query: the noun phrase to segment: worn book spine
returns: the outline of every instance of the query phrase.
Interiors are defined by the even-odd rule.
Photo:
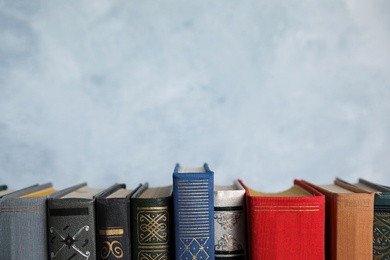
[[[287,197],[251,196],[247,189],[246,199],[248,226],[248,247],[249,259],[274,259],[315,260],[324,259],[324,245],[325,199],[323,195],[299,181],[295,180],[295,184],[310,192],[314,196]]]
[[[85,199],[69,198],[65,199],[55,198],[48,198],[48,221],[49,237],[48,239],[50,259],[96,259],[95,218],[95,214],[94,199]]]
[[[110,194],[104,194],[95,198],[95,204],[96,236],[96,249],[97,259],[102,260],[114,260],[118,259],[125,260],[131,260],[130,227],[130,196],[122,198],[108,198],[105,196]],[[125,188],[125,185],[116,185],[108,192],[111,193],[120,188]]]
[[[46,198],[40,198],[27,198],[23,199],[17,198],[2,199],[0,202],[0,221],[1,225],[0,238],[0,259],[14,260],[27,259],[40,259],[44,260],[47,259],[47,229],[46,224],[47,220],[46,215]]]
[[[246,225],[245,200],[245,190],[243,189],[225,190],[219,190],[214,192],[214,216],[215,250],[215,259],[219,260],[226,259],[242,260],[246,259],[247,252],[246,243],[247,238],[246,233],[247,228]]]
[[[172,196],[156,198],[139,198],[139,196],[148,186],[143,187],[131,197],[131,228],[132,257],[137,260],[156,259],[173,259],[174,248],[172,236],[173,230],[172,200]]]
[[[326,237],[325,244],[326,259],[332,260],[347,259],[372,259],[373,223],[373,195],[358,188],[348,189],[352,186],[337,182],[333,183],[345,190],[336,189],[330,185],[318,185],[307,183],[325,195],[326,199],[326,228],[325,233]],[[351,192],[344,192],[348,190]]]
[[[341,180],[336,179],[334,183],[339,186],[354,192],[353,193],[345,194],[340,193],[333,197],[336,204],[334,209],[330,211],[332,215],[331,218],[334,219],[333,225],[337,225],[329,227],[337,231],[336,235],[333,239],[331,246],[334,253],[332,259],[372,259],[373,255],[373,232],[374,210],[374,193],[367,192],[353,185],[348,184]]]
[[[179,164],[177,165],[173,174],[173,191],[175,242],[175,259],[215,259],[214,248],[214,179],[213,172],[209,170],[208,166],[204,164],[205,172],[201,173],[178,173]]]
[[[45,189],[53,187],[51,183],[41,185],[36,185],[8,194],[2,198],[0,200],[0,259],[15,260],[26,259],[30,260],[37,259],[47,260],[47,238],[46,196],[27,198],[19,198],[22,196]]]

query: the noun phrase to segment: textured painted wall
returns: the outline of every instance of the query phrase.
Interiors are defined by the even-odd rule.
[[[92,186],[104,187],[116,182],[125,182],[130,186],[147,181],[153,186],[171,183],[172,173],[176,161],[188,166],[197,166],[206,161],[215,172],[215,183],[228,184],[239,177],[256,189],[275,191],[289,187],[295,177],[319,183],[331,183],[336,175],[354,183],[359,176],[390,185],[390,18],[390,2],[386,0],[272,1],[31,1],[1,0],[0,5],[0,182],[8,184],[13,189],[39,182],[52,181],[59,189],[85,180]]]

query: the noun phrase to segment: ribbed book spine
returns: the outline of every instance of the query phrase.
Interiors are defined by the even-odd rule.
[[[174,173],[173,180],[173,190],[175,217],[175,233],[176,255],[176,259],[215,259],[214,252],[214,215],[213,174],[207,173]]]
[[[46,198],[27,198],[23,199],[17,198],[9,198],[0,201],[0,223],[1,227],[0,238],[0,259],[14,260],[27,259],[38,259],[47,260],[47,245],[46,222]]]

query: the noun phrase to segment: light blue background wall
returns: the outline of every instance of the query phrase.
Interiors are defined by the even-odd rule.
[[[30,1],[0,0],[0,182],[18,188],[39,182],[52,181],[59,189],[85,180],[92,186],[104,187],[116,182],[126,182],[130,187],[148,180],[153,187],[171,183],[172,172],[176,161],[186,166],[198,166],[207,161],[215,173],[215,183],[230,184],[235,178],[241,178],[252,187],[266,191],[276,191],[290,187],[294,178],[302,178],[318,183],[330,183],[337,176],[353,182],[360,177],[390,185],[390,2],[386,0],[361,0],[219,1]]]

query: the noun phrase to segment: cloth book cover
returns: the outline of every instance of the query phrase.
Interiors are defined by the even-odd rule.
[[[372,233],[373,223],[373,194],[370,193],[341,181],[335,179],[334,183],[321,185],[317,184],[307,183],[322,193],[326,195],[326,239],[325,243],[326,249],[326,259],[334,260],[355,259],[372,259],[372,241],[373,237]]]
[[[214,185],[214,223],[215,245],[215,259],[227,259],[242,260],[246,259],[247,251],[246,241],[247,239],[247,233],[245,205],[245,190],[238,181],[234,181],[233,185],[223,186]]]
[[[94,196],[101,192],[101,189],[95,189],[88,187],[86,183],[84,183],[56,192],[48,197],[48,239],[50,259],[54,260],[61,259],[78,259],[83,260],[92,259],[96,259],[95,219],[95,201]]]
[[[275,193],[266,193],[253,190],[246,185],[240,180],[240,182],[246,190],[246,200],[248,227],[248,247],[249,259],[271,259],[308,260],[320,260],[324,258],[325,197],[319,192],[300,180],[295,180],[293,185],[290,189],[283,192]]]
[[[173,173],[173,199],[174,221],[175,249],[175,259],[179,260],[192,259],[215,259],[214,252],[214,174],[206,163],[201,167],[182,167],[177,163]]]
[[[96,238],[96,249],[97,259],[102,260],[117,260],[115,259],[127,260],[131,260],[131,247],[130,236],[131,232],[130,221],[130,198],[132,195],[140,186],[135,188],[134,190],[126,189],[126,184],[115,184],[110,187],[97,195],[96,194],[95,201]]]
[[[131,226],[132,230],[131,234],[131,238],[133,254],[133,259],[139,260],[158,259],[173,259],[174,246],[172,234],[173,234],[172,191],[172,185],[159,187],[149,187],[148,183],[145,183],[131,198]]]
[[[50,183],[32,186],[6,194],[3,194],[0,200],[0,223],[1,229],[0,234],[0,259],[14,260],[27,259],[48,259],[47,254],[47,228],[46,203],[47,195],[55,191]]]
[[[7,190],[8,186],[7,188],[7,185],[0,185],[0,191]]]
[[[390,259],[390,188],[382,185],[367,181],[363,179],[359,179],[357,184],[354,184],[363,189],[374,193],[374,211],[373,234],[373,259],[375,260]]]

